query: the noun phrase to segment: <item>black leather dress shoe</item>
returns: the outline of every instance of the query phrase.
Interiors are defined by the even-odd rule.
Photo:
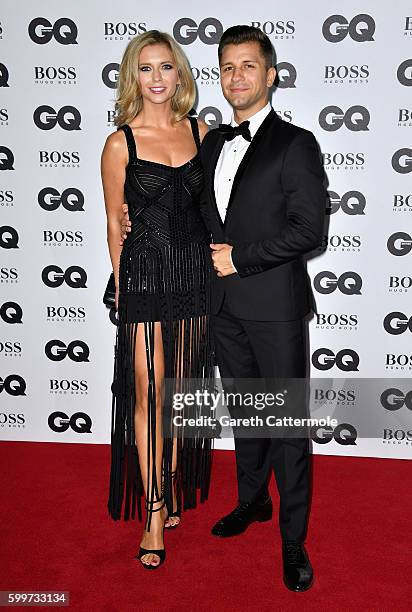
[[[289,589],[296,592],[306,591],[312,586],[313,580],[313,570],[307,553],[303,545],[298,542],[291,540],[285,540],[282,547],[283,557],[283,578],[285,586]]]
[[[268,521],[272,518],[273,508],[270,497],[264,502],[241,503],[229,514],[216,523],[212,529],[211,533],[216,536],[223,537],[229,537],[241,534],[246,530],[248,526],[254,522],[263,522]]]

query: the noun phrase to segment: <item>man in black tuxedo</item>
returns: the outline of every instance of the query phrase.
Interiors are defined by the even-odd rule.
[[[202,209],[213,240],[212,257],[217,276],[212,291],[213,324],[218,365],[222,379],[273,378],[304,378],[306,374],[305,317],[313,307],[313,298],[302,255],[319,246],[322,240],[326,193],[323,183],[324,175],[315,138],[312,133],[281,120],[269,105],[268,94],[276,75],[273,65],[273,49],[267,36],[251,26],[233,26],[222,35],[218,50],[223,94],[234,110],[231,124],[209,132],[203,140],[201,152],[206,181],[205,196]],[[279,522],[283,542],[284,582],[291,590],[302,591],[311,587],[313,571],[303,544],[306,532],[310,495],[310,465],[309,442],[307,438],[239,438],[235,438],[239,502],[237,507],[214,526],[212,532],[215,536],[227,537],[240,534],[253,522],[269,520],[272,515],[272,504],[266,483],[273,467],[280,496]]]

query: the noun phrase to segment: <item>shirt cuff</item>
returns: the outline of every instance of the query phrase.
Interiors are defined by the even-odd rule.
[[[233,267],[236,273],[238,273],[238,272],[233,263],[232,256],[232,249],[230,252],[230,260]]]

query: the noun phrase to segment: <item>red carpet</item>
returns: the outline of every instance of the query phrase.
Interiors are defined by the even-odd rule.
[[[298,595],[284,589],[281,577],[281,557],[277,521],[253,526],[243,536],[223,541],[209,536],[210,526],[233,506],[235,499],[234,454],[216,450],[210,500],[196,510],[185,514],[181,527],[166,534],[167,559],[164,566],[155,572],[145,571],[133,558],[138,546],[141,525],[135,522],[115,523],[108,518],[105,510],[109,447],[98,445],[11,442],[0,444],[2,509],[0,590],[70,590],[70,609],[82,611],[175,611],[202,612],[211,609],[221,611],[352,611],[411,610],[411,462],[399,460],[315,456],[314,461],[314,493],[307,545],[315,571],[316,582],[310,591]]]

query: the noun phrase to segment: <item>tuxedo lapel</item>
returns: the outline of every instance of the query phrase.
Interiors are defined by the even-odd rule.
[[[253,154],[271,122],[279,119],[273,109],[272,109],[265,118],[261,125],[260,125],[249,146],[241,162],[235,175],[229,200],[225,222],[226,224],[233,201],[241,179]]]
[[[216,196],[214,186],[215,175],[217,163],[224,144],[226,140],[220,135],[216,142],[215,147],[210,158],[210,163],[209,170],[210,174],[209,193],[209,198],[211,203],[212,209],[213,214],[215,214],[219,224],[223,229],[223,223],[219,213],[216,200]]]

